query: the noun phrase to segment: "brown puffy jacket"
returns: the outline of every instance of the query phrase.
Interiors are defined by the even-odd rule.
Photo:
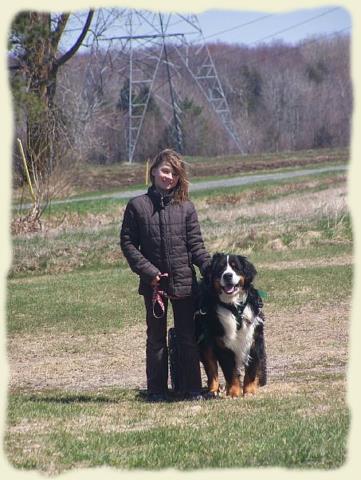
[[[196,273],[193,265],[198,266],[203,273],[211,258],[205,249],[195,208],[191,201],[175,202],[172,195],[163,196],[151,186],[147,193],[131,199],[127,205],[124,215],[120,235],[120,243],[122,251],[128,262],[131,269],[140,276],[139,294],[150,294],[152,290],[150,284],[151,280],[159,273],[169,273],[167,292],[172,297],[183,297],[191,295],[196,285]]]

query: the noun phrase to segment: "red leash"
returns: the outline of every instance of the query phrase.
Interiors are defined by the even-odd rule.
[[[162,318],[163,317],[165,313],[165,309],[164,298],[166,297],[166,293],[162,290],[160,290],[158,285],[156,285],[153,289],[152,299],[153,311],[153,316],[158,319]],[[161,313],[159,315],[155,313],[156,308],[157,306]]]
[[[168,273],[159,274],[160,280],[153,288],[152,298],[153,316],[158,319],[162,318],[165,314],[165,298],[167,298],[167,294],[164,282],[164,279],[167,279]],[[156,307],[160,313],[156,314]]]
[[[164,302],[165,292],[159,289],[159,286],[155,286],[153,289],[152,299],[153,311],[153,316],[158,319],[162,318],[164,316],[165,312],[165,306]],[[157,306],[161,313],[158,316],[155,311]]]

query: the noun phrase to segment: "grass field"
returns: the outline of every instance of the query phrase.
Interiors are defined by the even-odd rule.
[[[102,466],[147,469],[171,468],[186,469],[279,466],[294,469],[336,469],[345,463],[350,416],[346,401],[348,349],[348,332],[352,284],[352,228],[346,201],[346,178],[340,172],[236,188],[197,192],[192,198],[196,205],[206,246],[210,252],[228,251],[246,254],[258,268],[257,286],[268,293],[265,305],[269,383],[255,395],[235,400],[224,399],[201,402],[176,402],[152,405],[144,402],[145,382],[145,329],[142,302],[137,293],[137,278],[129,270],[118,246],[119,226],[126,203],[111,199],[56,206],[43,217],[43,232],[13,237],[13,264],[8,278],[8,355],[10,371],[5,452],[13,467],[54,475],[75,468]],[[338,162],[335,151],[331,162]]]

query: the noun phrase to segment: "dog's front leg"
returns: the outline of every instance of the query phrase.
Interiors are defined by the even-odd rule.
[[[263,326],[261,325],[257,327],[258,331],[254,344],[250,350],[249,361],[245,368],[245,374],[243,384],[243,395],[250,394],[255,394],[259,386],[264,386],[267,382],[266,355],[263,334]]]
[[[220,348],[217,352],[217,357],[225,378],[226,382],[226,395],[232,398],[238,398],[241,394],[241,387],[240,374],[239,370],[236,365],[234,353],[228,349],[224,349]]]
[[[241,387],[240,376],[237,370],[236,369],[232,372],[232,376],[229,382],[228,380],[226,386],[226,394],[232,398],[238,398],[241,394]]]
[[[252,359],[249,365],[245,369],[245,374],[243,382],[243,395],[250,394],[255,394],[260,383],[259,380],[259,367],[257,359]]]
[[[215,355],[211,346],[208,346],[203,349],[201,353],[201,359],[204,366],[207,377],[208,390],[210,394],[216,395],[219,391],[219,385],[218,366],[217,359]]]

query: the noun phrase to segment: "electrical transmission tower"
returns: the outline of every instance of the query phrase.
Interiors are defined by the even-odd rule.
[[[176,149],[182,153],[183,147],[181,104],[182,96],[179,90],[179,76],[188,75],[197,86],[203,97],[216,115],[239,152],[244,153],[232,119],[230,110],[218,75],[196,15],[187,15],[172,13],[165,14],[142,10],[125,9],[121,13],[119,25],[115,30],[116,34],[105,39],[113,51],[117,51],[128,61],[121,74],[127,78],[126,87],[123,91],[123,110],[126,102],[127,120],[127,138],[128,160],[130,164],[134,159],[144,120],[151,98],[156,99],[161,106],[163,115],[170,128]]]

